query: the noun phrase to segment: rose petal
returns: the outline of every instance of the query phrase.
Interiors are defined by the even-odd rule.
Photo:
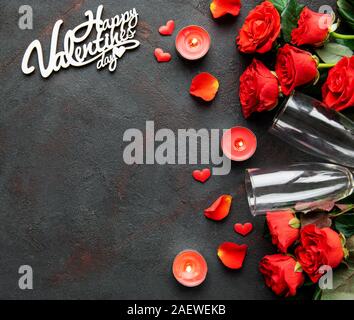
[[[204,215],[208,218],[214,220],[219,221],[225,218],[229,213],[232,201],[232,196],[230,195],[222,195],[208,208],[204,210]]]
[[[227,14],[230,14],[234,16],[240,15],[239,14],[241,6],[241,0],[213,0],[210,5],[210,10],[212,14],[213,18],[218,18]]]
[[[190,94],[194,96],[198,97],[206,101],[210,101],[214,99],[219,87],[219,83],[217,79],[213,76],[207,72],[203,72],[194,77],[191,84],[190,89]]]
[[[220,259],[225,266],[232,269],[239,269],[242,267],[247,251],[247,245],[243,244],[244,245],[240,245],[230,242],[224,242],[219,246],[217,254]]]

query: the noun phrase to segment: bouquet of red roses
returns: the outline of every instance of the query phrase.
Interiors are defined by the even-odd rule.
[[[239,95],[244,117],[248,118],[253,112],[260,112],[273,109],[278,105],[280,97],[288,96],[297,88],[308,88],[314,85],[320,88],[322,100],[327,107],[339,111],[354,106],[354,58],[352,50],[354,49],[354,36],[336,33],[340,21],[335,18],[334,12],[315,12],[293,0],[270,0],[263,2],[250,11],[236,39],[238,49],[245,54],[258,54],[240,77],[240,86]],[[353,205],[342,205],[338,204],[323,211],[304,213],[289,211],[267,213],[266,221],[273,244],[277,246],[279,253],[265,256],[260,263],[260,270],[265,278],[266,285],[279,295],[294,296],[300,286],[320,283],[315,295],[324,299],[353,299],[354,291],[354,220]],[[354,28],[354,12],[351,0],[338,0],[338,11],[350,28]],[[269,53],[267,57],[267,63],[274,68],[274,72],[262,62],[260,54],[274,51],[274,61],[269,61]],[[346,265],[334,272],[334,279],[329,279],[333,274],[332,269],[337,268],[342,264]],[[333,290],[320,290],[328,288]]]
[[[260,263],[260,270],[265,278],[266,285],[279,295],[292,296],[296,295],[298,288],[304,285],[306,277],[308,285],[319,283],[323,276],[322,283],[316,291],[315,297],[326,299],[346,299],[353,298],[354,288],[353,278],[354,274],[354,213],[350,213],[354,206],[338,204],[328,212],[320,211],[304,214],[291,211],[284,211],[267,213],[266,221],[273,244],[277,246],[279,253],[265,256]],[[344,264],[342,268],[337,269],[334,274],[332,269],[337,268],[340,264]],[[321,289],[332,289],[322,291]]]
[[[250,11],[236,39],[237,46],[241,52],[248,54],[263,54],[274,50],[275,63],[270,63],[276,71],[271,71],[257,56],[241,76],[239,95],[243,113],[246,119],[255,111],[259,112],[275,108],[279,102],[279,97],[290,95],[295,88],[304,87],[311,85],[321,85],[322,99],[327,106],[338,111],[354,106],[354,59],[352,49],[354,49],[354,36],[336,33],[339,23],[333,12],[325,13],[314,12],[307,7],[299,4],[296,0],[271,0],[263,2]],[[351,8],[349,11],[345,9],[340,10],[344,19],[347,18],[349,25],[354,26],[354,12],[349,1],[345,8]],[[340,0],[337,5],[343,5],[344,1]]]
[[[237,47],[242,53],[255,55],[252,62],[240,77],[239,97],[244,117],[249,118],[252,113],[273,110],[279,103],[281,98],[292,94],[294,89],[305,90],[311,95],[322,96],[323,103],[329,108],[340,111],[354,106],[354,36],[337,33],[340,21],[328,6],[323,6],[321,12],[315,12],[294,0],[269,0],[261,3],[249,12],[236,38]],[[312,208],[311,212],[280,211],[267,213],[266,223],[272,242],[278,249],[278,253],[265,256],[260,263],[260,271],[264,276],[266,285],[278,295],[295,296],[300,287],[319,284],[315,291],[315,298],[330,299],[354,299],[354,205],[327,203],[322,208]],[[223,247],[218,251],[218,255],[225,265],[231,268],[239,268],[244,258],[246,249],[236,245],[232,247]],[[209,8],[214,18],[218,18],[226,14],[237,16],[240,12],[241,0],[213,0]],[[340,16],[349,29],[354,29],[354,0],[338,0],[337,5]],[[214,220],[224,219],[225,215],[219,215]],[[235,230],[242,234],[242,230]]]

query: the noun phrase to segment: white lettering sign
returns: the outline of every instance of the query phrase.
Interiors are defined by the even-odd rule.
[[[59,33],[63,21],[59,20],[55,23],[52,34],[49,59],[47,65],[45,65],[43,52],[41,44],[39,40],[35,40],[30,44],[25,53],[22,62],[22,71],[26,74],[30,74],[35,71],[35,67],[29,64],[30,57],[35,50],[37,54],[39,69],[42,77],[47,78],[53,73],[71,66],[76,67],[81,67],[97,61],[97,70],[106,67],[112,72],[116,69],[118,60],[122,57],[127,50],[131,50],[137,48],[141,43],[137,40],[133,39],[136,33],[135,29],[138,23],[138,14],[135,8],[109,19],[102,20],[103,4],[98,7],[95,17],[92,11],[88,10],[85,14],[87,21],[79,25],[75,28],[67,31],[64,38],[63,51],[57,49]],[[91,34],[95,28],[97,35],[94,40],[80,44],[89,38],[93,38]]]

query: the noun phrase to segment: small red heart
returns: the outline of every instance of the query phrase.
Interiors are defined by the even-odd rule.
[[[165,52],[161,49],[160,48],[156,48],[154,52],[155,57],[158,62],[169,62],[171,59],[172,58],[170,53]]]
[[[194,170],[192,174],[194,179],[198,181],[203,183],[208,180],[211,175],[211,173],[210,169],[206,168],[207,169],[199,170]]]
[[[244,236],[245,236],[250,233],[253,229],[253,224],[248,222],[244,224],[238,223],[237,222],[234,226],[235,233],[236,232]]]
[[[175,26],[175,24],[173,20],[169,20],[166,24],[167,25],[164,25],[159,28],[159,32],[161,35],[168,36],[173,34]]]

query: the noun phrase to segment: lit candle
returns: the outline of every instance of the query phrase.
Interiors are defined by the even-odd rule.
[[[183,285],[189,287],[194,287],[199,285],[205,280],[207,273],[207,264],[203,256],[198,252],[194,250],[184,250],[177,255],[174,260],[172,270],[173,270],[173,274],[177,281]]]
[[[176,38],[176,48],[180,55],[186,59],[191,60],[196,60],[201,58],[206,55],[210,47],[211,40],[209,35],[207,31],[201,27],[195,25],[191,25],[186,27],[179,31]]]
[[[225,155],[229,158],[234,161],[244,161],[248,159],[255,153],[257,146],[257,141],[256,137],[252,131],[247,128],[243,127],[233,127],[225,132],[222,138],[221,145],[223,151]]]

